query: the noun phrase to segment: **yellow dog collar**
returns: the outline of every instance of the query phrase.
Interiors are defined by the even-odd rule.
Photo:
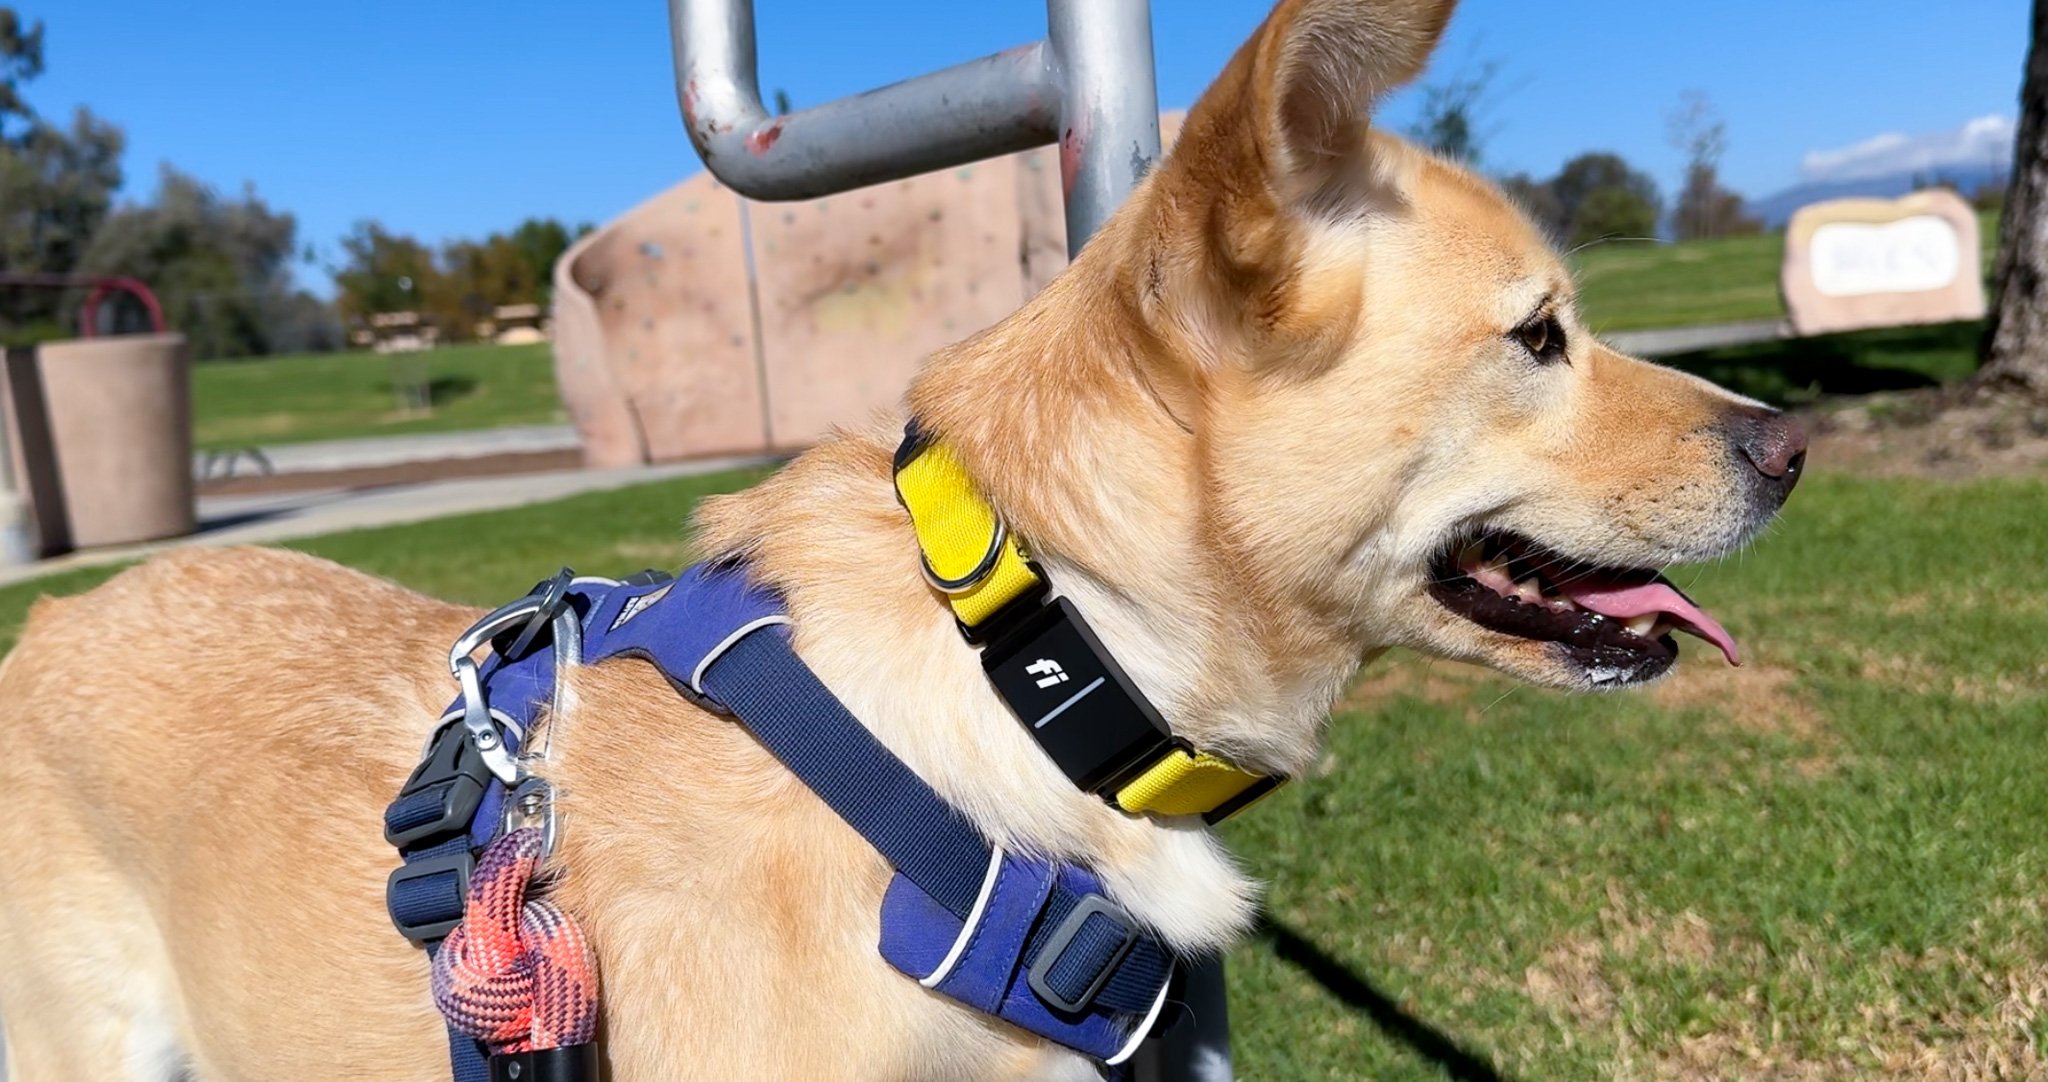
[[[1020,539],[1010,533],[950,448],[927,439],[913,421],[895,458],[896,493],[912,519],[927,582],[944,595],[969,643],[982,647],[982,662],[996,690],[1038,742],[1075,783],[1130,813],[1200,815],[1213,824],[1248,806],[1286,780],[1250,772],[1175,738],[1163,719],[1102,645],[1068,599],[1051,597],[1050,584]]]

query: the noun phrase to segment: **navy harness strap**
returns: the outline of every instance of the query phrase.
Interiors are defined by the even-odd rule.
[[[974,906],[991,854],[977,831],[853,716],[792,651],[778,628],[744,636],[704,672],[699,684],[905,877],[963,921]],[[1171,969],[1171,958],[1148,936],[1134,943],[1092,1002],[1109,1010],[1141,1014],[1150,1009]],[[1110,949],[1123,947],[1123,932],[1089,923],[1066,946],[1048,978],[1078,994],[1104,966]],[[1028,968],[1083,897],[1062,885],[1055,888],[1024,950],[1023,961]]]
[[[651,663],[681,695],[733,717],[897,870],[897,880],[929,899],[899,898],[895,885],[885,906],[883,952],[898,968],[938,991],[1101,1058],[1128,1044],[1136,1019],[1155,1018],[1174,965],[1168,950],[1104,897],[1102,885],[1082,868],[994,851],[971,823],[875,737],[793,652],[779,598],[746,582],[743,568],[698,566],[675,578],[592,585],[578,578],[564,592],[582,630],[581,662],[627,657]],[[406,862],[392,877],[387,899],[395,923],[432,955],[449,925],[462,917],[471,854],[494,835],[507,788],[484,768],[458,719],[428,751],[425,762],[386,813],[386,829]],[[491,711],[511,724],[503,739],[512,751],[554,693],[551,643],[512,661],[494,655],[482,668]],[[451,1030],[451,1060],[455,1082],[490,1082],[485,1052],[478,1043]],[[890,905],[914,916],[921,903],[937,918],[892,924]],[[1010,922],[1001,934],[981,934],[998,919]],[[1009,954],[989,953],[1007,939]]]
[[[777,632],[748,634],[706,670],[699,684],[743,723],[753,735],[907,878],[964,921],[973,907],[991,854],[975,829],[920,778],[878,742],[795,655]]]

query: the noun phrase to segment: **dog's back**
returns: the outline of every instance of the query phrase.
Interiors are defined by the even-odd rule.
[[[425,660],[473,615],[312,557],[263,549],[173,554],[127,571],[80,598],[39,603],[0,677],[0,790],[10,797],[0,836],[9,859],[0,880],[0,988],[11,1079],[175,1079],[192,1049],[228,1043],[254,1055],[276,1038],[253,1025],[280,994],[324,988],[334,997],[378,967],[415,972],[419,961],[382,918],[383,867],[374,849],[276,829],[280,821],[323,823],[336,832],[374,821],[444,696]],[[308,992],[296,1036],[352,1046],[439,1036],[417,1005],[365,1002],[348,1011],[313,1010],[323,997]],[[263,959],[264,971],[236,973],[184,962],[216,953]],[[219,919],[221,906],[180,901],[224,895],[235,899],[233,923]]]

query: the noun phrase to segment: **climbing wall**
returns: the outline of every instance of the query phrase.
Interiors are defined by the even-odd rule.
[[[1020,264],[1015,160],[1002,159],[797,204],[752,206],[753,238],[762,317],[762,345],[768,376],[772,439],[780,446],[804,446],[838,425],[895,404],[925,355],[996,322],[1025,300]]]
[[[571,247],[555,267],[556,371],[565,404],[584,441],[586,462],[594,466],[613,466],[761,449],[766,444],[739,198],[707,174],[700,174],[639,206]]]
[[[1002,319],[1065,267],[1065,230],[1056,151],[1046,148],[807,202],[752,204],[702,173],[626,213],[571,247],[555,268],[556,370],[564,401],[582,436],[588,465],[614,466],[710,455],[802,448],[838,425],[857,424],[896,405],[923,358]],[[1168,116],[1161,128],[1176,132],[1178,116]]]

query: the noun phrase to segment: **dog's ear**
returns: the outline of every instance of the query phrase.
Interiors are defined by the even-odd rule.
[[[1369,117],[1380,97],[1416,78],[1434,50],[1455,6],[1455,0],[1282,0],[1250,44],[1250,83],[1243,105],[1250,107],[1249,128],[1259,142],[1273,184],[1283,199],[1324,193],[1333,183],[1341,184],[1362,165]]]
[[[1147,364],[1147,381],[1183,421],[1209,364],[1184,361],[1227,356],[1309,372],[1340,357],[1353,332],[1357,291],[1332,281],[1311,282],[1302,268],[1305,217],[1356,212],[1386,191],[1372,157],[1367,129],[1377,99],[1417,76],[1440,38],[1457,0],[1282,0],[1192,109],[1129,234],[1135,245],[1119,294],[1135,298],[1141,318],[1165,343],[1160,362]]]

